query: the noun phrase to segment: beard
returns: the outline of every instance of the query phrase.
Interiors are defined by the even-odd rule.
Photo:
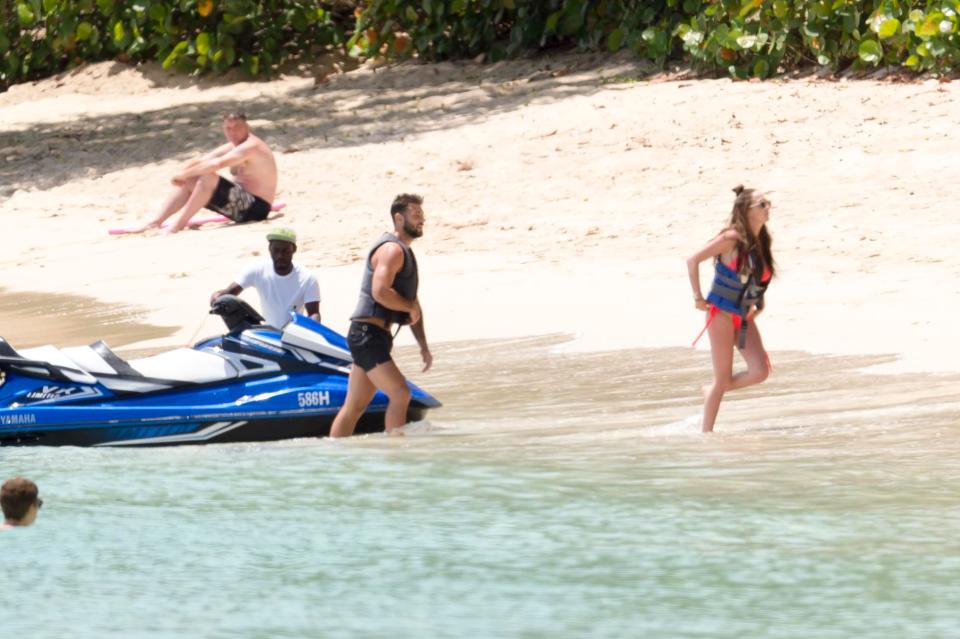
[[[408,235],[413,238],[418,238],[422,236],[423,231],[420,229],[405,222],[404,221],[403,231]]]

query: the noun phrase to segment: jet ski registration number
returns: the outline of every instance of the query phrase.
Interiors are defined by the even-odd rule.
[[[326,406],[330,405],[330,391],[311,391],[309,392],[301,392],[297,394],[297,399],[299,407]]]

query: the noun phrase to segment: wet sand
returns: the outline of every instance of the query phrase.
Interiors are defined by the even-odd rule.
[[[118,349],[131,344],[170,336],[177,331],[176,327],[153,326],[142,321],[147,313],[134,307],[107,303],[96,299],[78,295],[20,292],[11,292],[0,289],[0,336],[15,348],[29,348],[46,344],[51,344],[59,347],[88,344],[101,339]]]

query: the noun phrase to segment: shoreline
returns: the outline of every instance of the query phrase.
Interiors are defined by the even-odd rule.
[[[317,86],[305,77],[220,85],[160,84],[131,68],[110,74],[104,65],[92,65],[65,78],[18,87],[0,98],[0,139],[8,150],[0,212],[11,245],[0,257],[0,287],[13,292],[74,293],[141,309],[149,324],[179,326],[175,335],[133,347],[181,344],[201,325],[210,292],[226,285],[248,260],[265,256],[267,223],[184,232],[175,236],[109,237],[106,228],[140,222],[161,198],[167,178],[182,160],[219,143],[218,113],[239,101],[250,106],[253,129],[273,145],[281,172],[280,197],[288,205],[277,224],[294,227],[302,239],[295,261],[313,270],[320,282],[323,320],[341,332],[354,305],[365,250],[387,224],[389,200],[401,190],[425,195],[426,235],[413,246],[421,265],[427,334],[432,342],[564,333],[577,335],[573,350],[688,346],[703,326],[703,316],[692,308],[684,259],[722,228],[732,200],[730,189],[739,182],[766,191],[774,204],[770,224],[779,271],[759,322],[767,349],[841,355],[897,354],[882,372],[959,372],[960,354],[952,339],[952,320],[960,311],[960,260],[952,249],[960,235],[944,208],[960,194],[960,186],[943,177],[960,137],[952,123],[960,88],[938,83],[829,82],[812,79],[751,83],[725,80],[639,81],[642,69],[621,59],[591,69],[584,56],[568,55],[549,61],[521,61],[484,67],[469,64],[407,65],[354,71]],[[705,287],[712,271],[706,262],[700,270]]]

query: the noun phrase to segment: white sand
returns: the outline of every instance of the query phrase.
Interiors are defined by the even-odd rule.
[[[960,187],[953,170],[960,134],[955,124],[960,87],[953,84],[802,80],[739,84],[728,80],[639,81],[642,69],[624,58],[597,65],[592,57],[572,56],[550,61],[361,69],[315,86],[311,78],[289,77],[266,83],[201,83],[109,63],[0,93],[0,228],[3,235],[0,286],[12,290],[80,293],[144,309],[147,321],[183,327],[168,343],[186,343],[198,332],[215,332],[218,320],[205,315],[209,293],[228,284],[251,257],[265,255],[265,224],[201,229],[172,236],[107,236],[107,228],[141,222],[156,209],[177,164],[222,142],[219,114],[242,105],[278,155],[283,219],[303,237],[297,258],[321,279],[323,319],[342,331],[353,308],[366,247],[389,225],[388,204],[398,192],[421,192],[426,198],[427,228],[414,247],[421,263],[422,301],[431,341],[565,332],[577,335],[580,350],[689,345],[703,324],[693,306],[683,260],[725,224],[737,182],[764,190],[774,203],[770,224],[779,271],[759,325],[768,349],[842,354],[897,353],[900,359],[888,371],[960,371],[960,349],[952,327],[960,313],[960,226],[954,220]],[[713,267],[702,265],[705,291]]]

